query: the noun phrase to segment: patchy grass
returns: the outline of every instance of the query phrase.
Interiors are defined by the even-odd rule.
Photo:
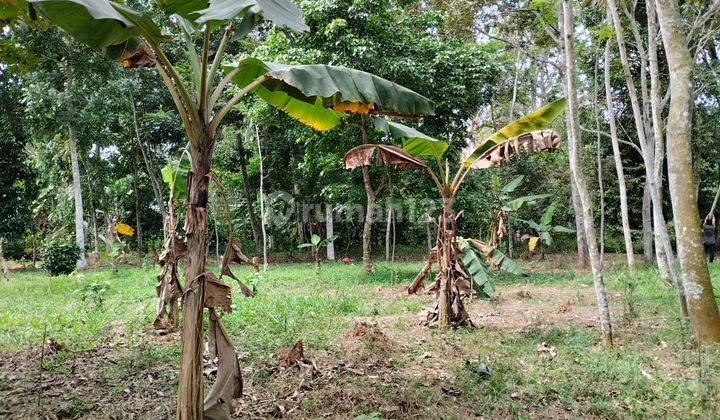
[[[408,296],[402,289],[420,269],[421,262],[378,263],[376,272],[364,278],[359,265],[325,264],[319,274],[308,264],[276,265],[258,276],[241,267],[234,271],[256,288],[257,295],[249,300],[233,290],[234,311],[224,317],[224,323],[239,352],[246,386],[244,399],[236,401],[237,417],[262,416],[395,418],[540,417],[715,417],[720,410],[720,346],[697,346],[677,312],[674,291],[660,283],[656,270],[642,269],[632,278],[618,266],[609,265],[606,276],[617,345],[611,349],[601,348],[595,322],[594,293],[589,274],[570,272],[571,258],[556,258],[543,262],[522,262],[529,274],[525,278],[498,274],[496,300],[470,302],[468,308],[479,329],[441,332],[418,325],[424,308],[432,302],[429,296]],[[15,271],[0,296],[0,416],[25,417],[40,415],[93,418],[132,415],[142,418],[173,417],[179,353],[178,334],[158,335],[148,327],[154,317],[156,268],[125,268],[114,274],[108,269],[52,278],[39,271]],[[302,338],[306,356],[318,367],[315,373],[279,368],[273,352],[289,345]],[[40,385],[39,349],[45,329],[55,343],[42,365],[42,389]],[[720,263],[710,268],[717,287],[720,280]]]

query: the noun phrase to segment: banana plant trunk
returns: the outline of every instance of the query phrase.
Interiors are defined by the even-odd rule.
[[[456,224],[452,207],[453,197],[443,197],[443,209],[439,219],[438,228],[438,238],[437,242],[440,283],[438,294],[438,327],[441,331],[445,331],[451,322],[451,302],[453,302],[454,270],[455,262],[457,258],[453,243],[455,235]]]
[[[203,415],[203,397],[204,391],[202,373],[204,292],[204,278],[207,247],[207,208],[209,192],[209,174],[211,166],[212,142],[209,138],[201,143],[191,142],[190,153],[192,171],[188,178],[189,189],[188,204],[185,222],[187,253],[185,272],[185,288],[183,306],[183,333],[181,347],[181,357],[177,409],[178,419],[200,419]]]
[[[417,283],[410,287],[417,288],[433,262],[433,253],[437,261],[439,270],[434,283],[429,290],[435,290],[436,302],[434,310],[429,312],[425,325],[430,325],[436,322],[440,331],[446,331],[448,327],[474,326],[463,304],[463,299],[467,294],[461,294],[460,280],[467,278],[467,274],[462,269],[459,262],[459,250],[455,240],[457,227],[453,204],[455,199],[454,195],[444,195],[442,199],[442,212],[438,219],[438,230],[436,242],[436,246],[431,254],[427,265],[416,278]]]

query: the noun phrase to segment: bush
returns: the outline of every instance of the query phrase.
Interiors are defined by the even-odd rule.
[[[74,242],[56,241],[52,241],[45,244],[41,252],[42,268],[48,271],[50,275],[54,276],[72,273],[75,268],[77,260],[80,255],[81,250]]]

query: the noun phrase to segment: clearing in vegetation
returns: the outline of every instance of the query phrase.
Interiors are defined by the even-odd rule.
[[[612,348],[601,347],[591,276],[566,269],[573,266],[572,256],[551,256],[549,261],[521,263],[528,277],[499,274],[495,300],[470,300],[466,307],[477,328],[440,331],[420,326],[433,302],[432,295],[408,295],[405,289],[421,267],[421,262],[379,263],[376,272],[364,279],[360,265],[331,263],[315,276],[307,264],[276,265],[256,276],[248,266],[236,271],[256,293],[247,299],[234,289],[233,312],[223,317],[230,338],[237,344],[245,386],[243,398],[235,401],[235,417],[357,417],[371,418],[564,417],[712,417],[720,408],[716,395],[720,392],[720,350],[710,346],[698,347],[677,314],[674,291],[660,282],[656,270],[644,269],[633,277],[611,266],[606,276],[617,344]],[[13,271],[13,280],[5,284],[0,307],[0,415],[15,418],[45,417],[102,418],[174,418],[179,333],[160,334],[151,327],[155,316],[155,267],[86,271],[76,275],[51,278],[38,271]],[[206,382],[213,379],[218,366],[206,359],[204,369]],[[608,263],[621,265],[622,256],[616,254]],[[710,265],[715,280],[720,274],[720,266]],[[46,337],[41,364],[41,345],[45,333]]]

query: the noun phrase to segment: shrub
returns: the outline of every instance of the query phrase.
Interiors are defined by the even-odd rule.
[[[60,241],[55,240],[47,243],[43,247],[41,254],[42,262],[42,268],[48,271],[50,275],[54,276],[72,273],[75,267],[77,259],[80,255],[81,250],[74,242]]]

